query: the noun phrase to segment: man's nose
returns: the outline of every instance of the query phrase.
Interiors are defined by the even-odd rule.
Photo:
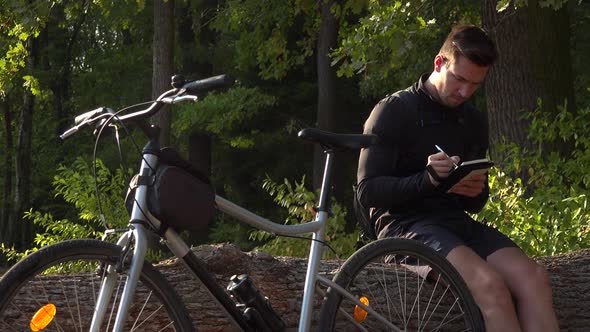
[[[459,95],[463,98],[467,99],[468,98],[474,93],[475,89],[471,84],[464,84],[460,87],[459,91]]]

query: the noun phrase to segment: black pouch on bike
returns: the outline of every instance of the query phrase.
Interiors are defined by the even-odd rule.
[[[148,187],[148,193],[147,198],[149,211],[166,226],[181,230],[200,231],[206,229],[213,215],[215,206],[215,195],[209,179],[190,164],[181,158],[176,151],[170,148],[161,149],[159,164],[155,176],[145,180],[140,179],[137,174],[131,182],[126,198],[126,205],[129,212],[131,212],[135,195],[135,189],[139,181],[147,181]]]

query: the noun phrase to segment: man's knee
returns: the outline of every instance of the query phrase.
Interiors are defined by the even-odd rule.
[[[483,269],[478,275],[476,281],[473,285],[472,294],[473,292],[474,297],[482,309],[488,308],[491,310],[495,310],[498,308],[512,307],[512,296],[508,287],[501,276],[491,269]]]
[[[551,295],[551,282],[549,274],[544,267],[533,261],[529,265],[524,267],[520,273],[519,284],[514,291],[516,296],[534,297]]]

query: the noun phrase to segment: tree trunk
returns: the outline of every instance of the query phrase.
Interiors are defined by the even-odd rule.
[[[515,143],[522,148],[531,147],[527,137],[529,123],[521,118],[524,112],[537,108],[537,97],[542,99],[544,111],[555,112],[558,105],[562,105],[566,98],[570,107],[574,105],[571,65],[569,46],[570,35],[567,8],[556,11],[550,8],[540,8],[537,1],[529,1],[527,7],[516,9],[510,8],[501,13],[496,12],[496,0],[484,0],[482,4],[482,18],[483,26],[495,41],[500,55],[499,60],[489,71],[485,84],[488,116],[490,123],[490,138],[492,145],[506,141]]]
[[[31,175],[33,115],[35,104],[35,97],[29,89],[25,89],[22,110],[20,118],[15,158],[15,179],[14,202],[13,209],[8,221],[8,226],[10,230],[7,237],[12,240],[16,247],[20,248],[28,242],[30,227],[27,223],[22,223],[21,220],[24,212],[30,208],[31,202],[31,195],[32,173]],[[27,41],[27,68],[31,73],[36,66],[37,50],[36,39],[32,35]]]
[[[208,178],[211,178],[211,153],[212,145],[210,136],[206,134],[202,134],[192,133],[189,137],[189,141],[188,146],[189,154],[188,158],[190,163],[200,172]],[[187,244],[191,245],[195,244],[206,243],[209,233],[200,231],[186,231],[188,234]]]
[[[51,85],[51,89],[53,93],[53,111],[56,122],[56,138],[68,127],[65,124],[67,110],[63,107],[69,98],[72,63],[71,63],[75,46],[78,40],[79,35],[88,13],[84,11],[73,26],[68,27],[67,30],[57,28],[53,29],[54,32],[69,35],[68,39],[54,38],[51,40],[60,41],[58,45],[53,46],[63,50],[63,58],[58,60],[62,62],[52,64],[57,72],[57,74]],[[58,26],[57,22],[61,22],[65,13],[62,5],[59,10],[54,10],[51,12],[56,12],[54,24]],[[48,39],[47,33],[47,29],[44,29],[45,38]],[[67,121],[72,121],[68,117]]]
[[[171,79],[174,70],[173,65],[174,29],[174,0],[156,0],[154,3],[154,28],[153,51],[152,97],[154,99],[167,90],[171,89]],[[171,113],[166,105],[154,118],[154,123],[158,125],[161,129],[160,136],[160,142],[162,146],[168,146],[170,142]]]
[[[9,221],[9,216],[12,209],[12,180],[14,175],[13,170],[13,142],[12,117],[10,109],[6,100],[2,100],[0,103],[1,110],[3,115],[4,133],[4,167],[2,172],[3,184],[3,190],[1,198],[1,202],[2,202],[0,214],[0,243],[8,243],[14,240],[8,237],[12,232],[9,227],[12,225]]]
[[[317,127],[321,129],[332,131],[335,129],[336,105],[336,77],[335,70],[331,65],[330,51],[337,45],[338,24],[335,17],[331,11],[334,1],[332,0],[320,0],[320,7],[321,19],[317,50],[318,99],[317,120]],[[324,165],[325,157],[320,147],[316,145],[314,152],[313,181],[314,189],[320,189]]]

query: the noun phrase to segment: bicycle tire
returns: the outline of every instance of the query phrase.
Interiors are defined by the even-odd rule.
[[[90,325],[96,299],[102,278],[98,271],[104,271],[104,264],[116,264],[121,254],[121,248],[114,244],[96,240],[69,240],[45,247],[33,253],[12,267],[0,280],[0,331],[24,331],[28,330],[57,331],[87,331]],[[124,326],[124,331],[194,331],[192,322],[181,299],[159,271],[145,261],[130,310]],[[106,331],[114,325],[117,303],[112,299],[119,299],[126,278],[122,271],[108,307],[107,314],[99,331]],[[41,329],[45,323],[41,322],[36,326],[31,325],[36,312],[48,312],[54,316],[45,329]]]
[[[359,299],[364,296],[368,301],[368,306],[379,313],[402,331],[485,331],[484,324],[480,311],[461,276],[448,261],[431,248],[417,241],[404,239],[387,238],[371,242],[360,249],[349,258],[334,277],[333,281]],[[329,287],[321,309],[319,331],[383,331],[394,330],[376,319],[374,315],[369,314],[362,320],[366,311],[357,309],[357,321],[354,314],[355,304]]]

